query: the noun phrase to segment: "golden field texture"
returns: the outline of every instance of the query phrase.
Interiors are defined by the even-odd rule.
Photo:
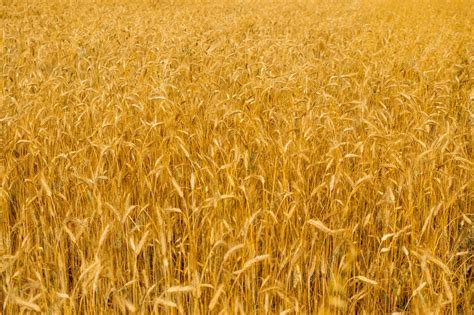
[[[0,133],[0,306],[3,314],[38,312],[54,314],[156,313],[161,314],[471,314],[474,301],[474,188],[474,1],[189,1],[6,1],[0,11],[2,29]]]

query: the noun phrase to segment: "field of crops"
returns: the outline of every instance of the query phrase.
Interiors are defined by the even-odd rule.
[[[472,314],[474,301],[474,1],[423,1],[393,0],[355,1],[303,0],[288,1],[107,0],[33,1],[3,0],[0,9],[1,32],[0,171],[0,313],[95,314],[365,314]]]

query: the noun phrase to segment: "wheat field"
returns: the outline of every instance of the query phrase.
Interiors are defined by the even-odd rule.
[[[474,26],[473,1],[410,1],[406,0],[344,1],[314,0],[237,1],[67,0],[37,1],[2,0],[0,15],[2,30],[0,132],[0,313],[7,314],[322,314],[472,314],[474,301]]]

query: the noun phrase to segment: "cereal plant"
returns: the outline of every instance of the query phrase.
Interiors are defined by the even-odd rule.
[[[3,0],[0,9],[1,31],[0,172],[0,313],[5,314],[304,314],[472,314],[474,303],[474,2],[470,0],[342,0],[222,0],[218,1],[168,0]]]

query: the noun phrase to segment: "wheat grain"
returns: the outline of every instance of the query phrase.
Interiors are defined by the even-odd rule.
[[[36,312],[73,314],[135,313],[206,314],[274,314],[472,313],[473,178],[474,170],[473,130],[474,106],[472,0],[369,1],[291,0],[236,1],[168,0],[35,1],[4,1],[2,6],[0,127],[0,314]]]

